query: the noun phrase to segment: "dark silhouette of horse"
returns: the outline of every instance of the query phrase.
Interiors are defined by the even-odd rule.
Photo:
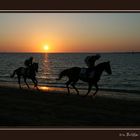
[[[75,85],[79,79],[83,81],[88,83],[88,91],[85,96],[87,96],[90,92],[91,90],[93,85],[95,86],[96,90],[94,94],[93,95],[95,96],[99,89],[98,86],[98,84],[97,84],[100,79],[101,76],[103,71],[105,71],[109,74],[112,74],[112,71],[110,66],[110,62],[108,61],[109,62],[104,62],[99,64],[96,66],[95,67],[94,76],[90,77],[88,76],[84,76],[84,77],[80,75],[81,71],[82,68],[78,67],[74,67],[64,70],[59,74],[59,78],[56,80],[60,80],[62,77],[66,76],[70,79],[66,82],[66,86],[68,90],[68,93],[70,93],[69,87],[70,83],[75,90],[76,90],[77,94],[79,94],[79,92],[77,88],[76,89]]]
[[[32,80],[34,84],[34,85],[37,89],[38,82],[36,78],[36,72],[38,72],[38,63],[33,63],[32,65],[27,68],[23,67],[19,67],[18,69],[14,70],[13,74],[11,76],[12,79],[15,75],[16,74],[18,78],[18,83],[20,88],[21,88],[20,81],[21,77],[23,77],[24,81],[26,84],[28,88],[30,88],[27,82],[26,81],[27,78]]]

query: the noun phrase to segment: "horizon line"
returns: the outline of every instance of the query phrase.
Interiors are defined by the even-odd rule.
[[[93,52],[1,52],[0,50],[0,53],[44,53],[42,54],[47,53],[49,54],[54,53],[140,53],[140,51],[107,51],[103,52],[105,51],[101,52],[100,51],[98,52],[99,51]]]

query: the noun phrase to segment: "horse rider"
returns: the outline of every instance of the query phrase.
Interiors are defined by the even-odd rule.
[[[30,67],[32,66],[33,62],[33,57],[31,57],[27,59],[24,61],[24,64],[27,70],[28,71],[26,71],[28,75],[30,71]]]
[[[88,67],[87,74],[89,78],[92,78],[94,76],[95,70],[94,72],[95,68],[95,64],[96,60],[97,60],[102,56],[100,54],[96,54],[96,55],[87,56],[85,59],[85,62]]]

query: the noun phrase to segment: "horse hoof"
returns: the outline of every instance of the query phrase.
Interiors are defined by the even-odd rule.
[[[97,94],[93,94],[94,98],[96,95]]]
[[[37,90],[41,90],[37,87],[36,88]]]

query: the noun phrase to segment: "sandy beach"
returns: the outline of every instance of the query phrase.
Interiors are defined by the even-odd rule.
[[[0,84],[0,127],[59,127],[111,127],[138,127],[140,124],[140,99],[130,98],[131,99],[120,98],[109,96],[107,94],[112,94],[116,95],[121,93],[117,92],[105,91],[100,91],[94,99],[90,94],[88,97],[83,97],[83,93],[79,96],[74,94],[67,95],[66,89],[40,86],[38,91],[34,88],[28,89],[24,87],[23,89],[19,89],[17,85]]]

